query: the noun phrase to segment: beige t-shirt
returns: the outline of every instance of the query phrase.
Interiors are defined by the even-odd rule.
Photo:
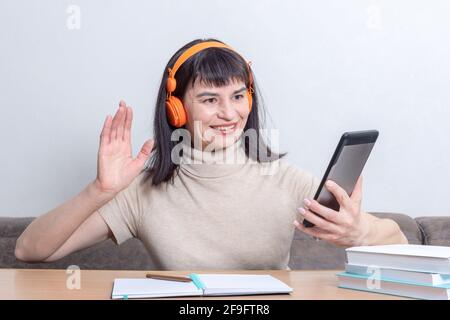
[[[142,184],[145,172],[141,173],[130,185],[102,207],[98,211],[110,228],[118,245],[130,238],[135,237],[142,241],[157,266],[162,270],[251,269],[287,269],[289,254],[295,228],[292,223],[298,216],[297,208],[301,206],[305,197],[313,197],[320,181],[310,174],[289,164],[283,159],[264,165],[247,157],[239,139],[235,144],[215,153],[205,152],[183,145],[183,154],[179,172],[175,174],[173,183],[164,183],[155,187],[151,185],[151,178]],[[222,163],[217,163],[217,159],[227,159]]]

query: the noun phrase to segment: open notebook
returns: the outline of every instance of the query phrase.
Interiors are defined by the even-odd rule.
[[[190,282],[181,282],[153,279],[115,279],[112,294],[112,299],[145,298],[170,297],[197,296],[216,296],[239,295],[278,294],[287,294],[293,291],[289,286],[277,279],[269,275],[221,274],[190,274],[190,278],[194,281]]]

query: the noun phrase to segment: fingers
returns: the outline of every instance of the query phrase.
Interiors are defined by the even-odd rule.
[[[121,100],[119,103],[119,107],[112,121],[111,134],[110,140],[129,141],[131,134],[131,125],[133,116],[131,107],[127,107],[125,101]]]
[[[350,197],[350,199],[351,199],[357,203],[360,204],[362,200],[362,176],[359,176],[359,177],[356,183],[353,191]]]
[[[321,230],[316,227],[308,228],[306,227],[302,224],[295,220],[294,223],[295,227],[301,231],[313,237],[320,238],[318,239],[328,240],[330,241],[335,239],[336,237],[332,234]]]
[[[103,145],[107,144],[110,142],[110,138],[112,122],[112,118],[109,114],[105,119],[104,123],[100,137],[100,144]]]
[[[120,106],[119,108],[116,112],[113,118],[112,123],[110,139],[112,141],[116,139],[118,124],[118,116],[121,109]]]
[[[339,228],[337,225],[322,218],[317,215],[309,210],[305,210],[304,208],[299,208],[298,210],[301,215],[308,221],[312,223],[319,228],[325,231],[335,233],[339,232]]]
[[[325,185],[327,189],[327,190],[331,192],[336,199],[340,206],[348,209],[349,208],[351,207],[350,200],[350,198],[345,190],[333,181],[328,179]]]
[[[132,109],[131,107],[127,107],[126,110],[125,125],[124,129],[123,140],[126,142],[130,141],[131,131],[132,122],[133,118],[133,114]]]
[[[126,107],[124,106],[120,106],[119,109],[117,124],[116,135],[116,140],[121,141],[123,140],[124,129],[126,113]]]
[[[149,157],[154,146],[154,140],[152,139],[150,139],[145,142],[135,160],[136,161],[137,161],[139,167],[142,168]]]
[[[338,224],[342,223],[343,219],[343,215],[336,211],[325,206],[314,200],[304,199],[304,203],[307,209],[308,209],[312,212],[318,214],[327,220],[332,222]]]

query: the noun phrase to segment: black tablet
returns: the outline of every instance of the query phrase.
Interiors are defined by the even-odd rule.
[[[361,174],[365,164],[377,139],[379,134],[377,130],[368,130],[364,131],[345,132],[342,136],[338,144],[314,197],[314,199],[321,204],[334,210],[339,211],[340,205],[332,194],[328,191],[324,185],[327,180],[332,180],[344,189],[349,196],[352,193],[358,178]],[[315,225],[305,219],[302,224],[306,227],[312,227]]]

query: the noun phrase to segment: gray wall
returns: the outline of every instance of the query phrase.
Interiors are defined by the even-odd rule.
[[[376,128],[381,135],[365,170],[364,207],[368,210],[405,212],[412,216],[431,215],[449,215],[450,147],[450,64],[450,1],[407,0],[373,1],[365,0],[343,1],[239,1],[115,1],[0,0],[0,89],[2,153],[0,159],[0,216],[34,216],[44,213],[77,193],[95,177],[98,136],[105,116],[114,112],[121,97],[134,106],[133,150],[137,151],[152,131],[151,120],[158,85],[166,62],[177,49],[194,38],[213,36],[227,42],[251,60],[271,117],[270,126],[280,129],[281,149],[288,152],[290,161],[318,176],[322,174],[340,135],[343,131]],[[81,10],[79,30],[76,23],[76,12],[71,10],[72,3]]]

